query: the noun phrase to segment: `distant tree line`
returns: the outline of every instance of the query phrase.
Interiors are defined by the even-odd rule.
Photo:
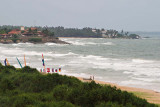
[[[140,36],[135,34],[129,34],[129,32],[124,32],[123,30],[120,32],[117,31],[112,29],[108,30],[102,29],[96,29],[96,28],[94,29],[89,27],[81,28],[83,29],[73,28],[65,28],[61,26],[57,27],[46,27],[36,26],[37,29],[41,31],[45,34],[49,36],[64,37],[83,37],[100,38],[131,38],[133,39],[140,38]],[[0,26],[0,34],[6,32],[10,31],[12,29],[16,29],[21,27],[19,26],[14,26],[7,25],[3,26]],[[26,29],[30,27],[25,27]]]
[[[0,28],[0,34],[6,34],[11,31],[11,29],[5,28]]]

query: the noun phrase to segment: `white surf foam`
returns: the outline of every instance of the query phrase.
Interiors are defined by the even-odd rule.
[[[49,43],[45,43],[45,45],[50,46],[67,46],[69,44],[61,44],[51,43],[47,42]]]
[[[11,45],[14,46],[23,46],[21,45],[33,46],[35,44],[31,43],[25,42],[27,43],[16,43]]]
[[[112,43],[113,42],[101,43],[89,42],[85,42],[73,41],[69,41],[71,44],[76,45],[84,46],[89,45],[116,45]]]
[[[100,43],[102,42],[90,42],[86,41],[86,39],[85,38],[81,39],[71,38],[65,39],[67,38],[62,39],[61,37],[61,40],[71,43],[73,45],[85,46],[86,45],[116,45],[114,43],[110,42]],[[90,38],[90,40],[91,40],[91,39]]]
[[[83,73],[77,73],[69,72],[66,70],[62,70],[62,72],[60,74],[71,76],[79,77],[84,78],[90,78],[90,76],[94,76],[93,74]],[[99,76],[95,76],[95,80],[96,79],[101,79],[103,78]]]
[[[111,42],[106,42],[108,43],[102,43],[100,44],[107,45],[115,45],[115,44]]]
[[[135,63],[153,63],[155,61],[141,59],[133,59],[131,60]]]
[[[100,69],[114,69],[116,71],[125,71],[122,73],[127,74],[135,75],[137,76],[142,75],[157,77],[155,76],[160,76],[160,70],[159,66],[160,62],[147,60],[136,60],[136,63],[134,59],[133,60],[127,59],[116,59],[114,60],[110,58],[104,58],[100,56],[89,55],[87,56],[80,56],[78,57],[79,59],[77,63],[82,64],[90,64],[90,67]],[[76,61],[73,62],[76,63]]]
[[[1,48],[1,49],[0,53],[4,55],[8,55],[19,56],[23,56],[25,54],[27,56],[41,56],[42,54],[43,53],[44,56],[57,57],[61,57],[71,55],[78,55],[72,52],[69,52],[64,54],[60,53],[48,52],[43,52],[32,51],[28,51],[18,48]]]

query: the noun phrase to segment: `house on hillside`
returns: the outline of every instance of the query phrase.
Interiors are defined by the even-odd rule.
[[[38,29],[34,27],[33,27],[26,29],[22,26],[20,29],[14,29],[7,34],[11,37],[14,35],[28,36],[44,36],[44,34],[40,31],[38,31]]]
[[[10,36],[7,34],[0,34],[0,38],[6,38]]]
[[[22,36],[44,36],[44,34],[40,31],[37,30],[39,29],[32,27],[30,29],[29,27],[26,31],[25,28],[22,33]]]
[[[17,29],[13,29],[12,31],[8,32],[8,35],[12,36],[15,35],[20,35],[21,34],[21,30]]]
[[[92,32],[97,33],[96,29],[92,29]]]

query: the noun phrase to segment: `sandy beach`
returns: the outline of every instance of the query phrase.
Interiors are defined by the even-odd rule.
[[[117,88],[122,90],[125,91],[133,93],[137,96],[141,98],[143,98],[147,100],[148,102],[156,104],[160,104],[160,93],[155,91],[146,89],[138,88],[123,86],[117,85],[117,84],[106,82],[95,80],[95,82],[99,84],[106,85],[116,86]],[[90,80],[83,80],[83,78],[79,77],[75,77],[84,82],[90,82]]]

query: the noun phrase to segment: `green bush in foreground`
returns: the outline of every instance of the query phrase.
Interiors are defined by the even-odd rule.
[[[29,67],[25,67],[21,69],[17,69],[12,66],[6,66],[6,67],[1,64],[0,65],[0,107],[157,107],[156,105],[148,103],[146,100],[137,97],[132,94],[125,91],[120,90],[115,87],[107,86],[108,85],[102,86],[100,84],[96,84],[93,80],[91,83],[84,83],[77,79],[73,77],[64,76],[57,74],[48,74],[44,75],[40,74],[37,70]]]

